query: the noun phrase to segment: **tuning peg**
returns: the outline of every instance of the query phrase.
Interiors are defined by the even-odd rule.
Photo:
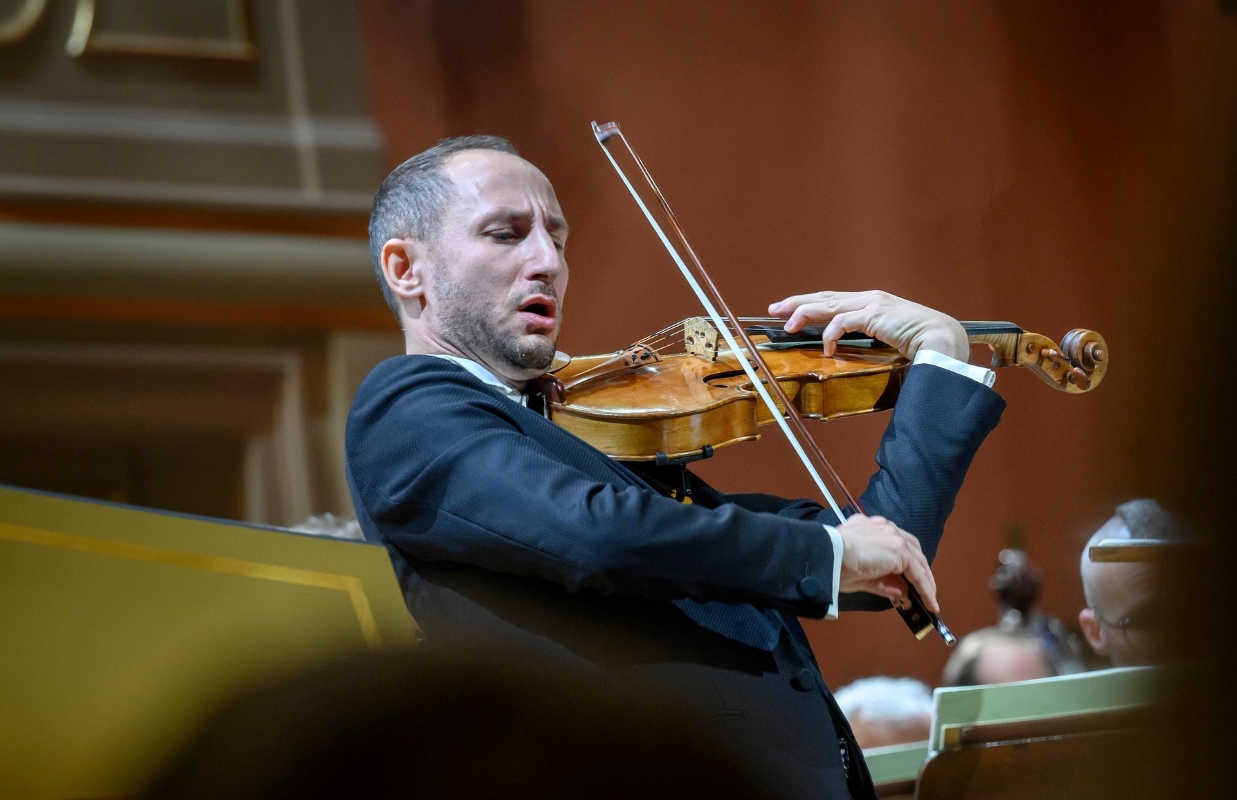
[[[1048,348],[1046,347],[1041,349],[1040,354],[1042,358],[1053,362],[1069,364],[1068,359],[1059,351],[1053,348]]]

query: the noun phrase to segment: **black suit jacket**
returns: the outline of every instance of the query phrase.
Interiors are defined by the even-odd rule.
[[[487,386],[454,363],[433,357],[403,356],[379,364],[358,390],[347,429],[348,479],[365,536],[388,545],[411,611],[428,639],[445,646],[500,648],[521,659],[544,658],[658,690],[698,718],[708,719],[789,795],[822,797],[847,791],[835,743],[850,734],[822,681],[796,616],[824,617],[832,594],[833,552],[822,524],[838,521],[817,503],[752,494],[722,495],[693,478],[695,503],[685,505],[659,492],[651,481]],[[860,501],[869,513],[883,515],[916,536],[931,560],[972,456],[1000,416],[1005,403],[991,389],[939,367],[912,366],[876,458],[879,466]],[[849,788],[862,794],[870,789],[860,760]],[[856,597],[841,606],[889,608],[886,600]],[[809,673],[819,692],[803,684]]]

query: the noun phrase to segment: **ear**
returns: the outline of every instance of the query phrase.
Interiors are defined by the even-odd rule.
[[[426,274],[428,270],[428,249],[421,241],[414,239],[398,239],[394,238],[387,241],[383,246],[381,254],[382,273],[387,285],[394,294],[402,300],[413,301],[410,312],[416,314],[423,304],[426,291]]]
[[[1079,623],[1084,635],[1092,649],[1100,656],[1108,656],[1108,649],[1100,623],[1094,610],[1086,608],[1079,613]]]

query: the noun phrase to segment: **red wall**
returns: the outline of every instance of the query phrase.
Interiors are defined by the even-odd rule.
[[[1028,374],[1000,373],[996,387],[1010,402],[1003,421],[976,458],[935,565],[945,618],[959,634],[992,623],[996,609],[986,584],[1011,526],[1020,528],[1032,560],[1045,571],[1044,609],[1072,623],[1083,601],[1076,567],[1082,543],[1118,502],[1137,496],[1188,497],[1180,462],[1191,453],[1193,363],[1180,352],[1196,333],[1233,215],[1237,17],[1222,15],[1215,2],[981,3],[548,2],[361,0],[373,106],[394,164],[446,135],[485,132],[509,136],[553,180],[573,230],[568,253],[573,270],[562,349],[578,354],[611,351],[696,310],[693,299],[608,165],[589,131],[589,120],[619,120],[672,202],[697,250],[738,312],[755,313],[786,294],[823,289],[885,289],[968,319],[1008,319],[1057,339],[1072,327],[1091,327],[1105,334],[1114,356],[1105,385],[1083,398],[1053,392]],[[937,637],[916,644],[894,614],[855,614],[807,626],[827,677],[836,686],[868,673],[907,674],[935,683],[948,652]],[[812,490],[775,432],[761,442],[721,452],[699,471],[721,488],[809,495]],[[885,419],[878,417],[822,425],[818,439],[861,490]]]

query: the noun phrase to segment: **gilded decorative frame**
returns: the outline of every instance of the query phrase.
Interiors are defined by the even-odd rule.
[[[93,31],[96,3],[103,0],[77,0],[77,6],[69,38],[65,45],[66,51],[70,56],[78,57],[87,53],[110,53],[136,55],[155,55],[216,60],[249,62],[256,59],[256,51],[247,20],[245,0],[225,0],[228,10],[229,26],[232,38],[224,39],[195,38]],[[33,3],[47,0],[30,0]]]
[[[0,45],[8,44],[20,40],[31,30],[41,17],[46,7],[47,0],[25,0],[22,6],[6,20],[0,22]]]

